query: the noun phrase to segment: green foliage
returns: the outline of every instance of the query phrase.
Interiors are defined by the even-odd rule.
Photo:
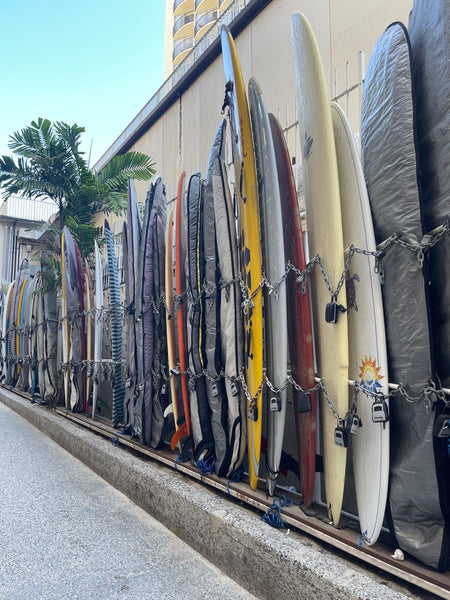
[[[100,229],[94,226],[96,214],[100,212],[120,214],[125,213],[127,201],[127,179],[148,180],[155,174],[154,162],[147,155],[137,152],[130,152],[114,157],[99,174],[95,173],[90,170],[80,149],[81,137],[85,130],[76,124],[72,125],[62,122],[51,123],[48,119],[39,118],[28,126],[10,136],[9,147],[17,156],[17,160],[10,156],[0,157],[0,183],[4,190],[5,198],[15,195],[32,199],[51,198],[57,206],[59,214],[59,235],[66,224],[78,243],[82,255],[86,257],[93,252],[95,239],[100,235]]]

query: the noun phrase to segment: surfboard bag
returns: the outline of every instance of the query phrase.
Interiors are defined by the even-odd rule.
[[[150,303],[153,293],[153,252],[151,215],[155,188],[152,184],[149,190],[146,200],[144,218],[138,253],[140,260],[135,280],[135,317],[134,321],[136,358],[134,395],[134,433],[144,444],[148,445],[151,437],[152,391],[151,372],[153,357],[153,330],[154,326]],[[153,214],[153,228],[155,223],[155,218]],[[147,386],[147,395],[143,392]]]
[[[387,335],[390,381],[403,385],[414,401],[408,401],[403,394],[397,393],[390,402],[391,438],[390,484],[388,507],[388,520],[400,548],[435,569],[444,569],[447,563],[448,535],[440,504],[441,473],[437,473],[433,444],[433,430],[438,408],[432,386],[434,381],[426,289],[429,281],[417,254],[403,245],[393,243],[385,246],[383,297]],[[415,117],[413,108],[409,43],[406,30],[400,23],[394,23],[384,32],[375,45],[367,71],[363,97],[361,135],[364,171],[371,205],[377,245],[396,233],[409,244],[418,245],[423,235],[417,178],[417,162],[415,140]]]
[[[153,380],[155,333],[155,313],[153,309],[156,305],[157,300],[155,296],[155,267],[159,266],[155,259],[155,238],[158,219],[165,215],[166,207],[166,200],[165,191],[161,177],[152,182],[147,198],[140,255],[142,261],[142,273],[140,274],[138,286],[140,300],[137,307],[140,317],[138,321],[139,327],[136,332],[141,336],[142,353],[138,358],[138,384],[142,389],[142,418],[143,440],[144,444],[150,445],[152,437],[153,400],[154,392]],[[156,407],[157,415],[161,411]]]
[[[214,432],[216,448],[216,470],[220,476],[230,476],[242,463],[246,447],[246,436],[245,399],[239,377],[243,364],[243,332],[241,310],[241,293],[239,281],[239,254],[237,240],[235,214],[231,197],[225,160],[226,120],[223,120],[217,129],[210,155],[205,191],[205,207],[211,203],[213,212],[209,218],[214,218],[214,226],[205,220],[204,230],[215,231],[214,253],[216,258],[214,278],[217,300],[215,309],[216,317],[215,329],[217,333],[208,350],[208,371],[214,365],[213,372],[218,373],[222,370],[225,376],[221,382],[221,402],[220,409],[212,420],[217,422],[216,429],[223,428],[225,439],[225,445],[218,439],[218,435]],[[212,241],[207,242],[212,248]],[[211,249],[207,255],[213,254]],[[220,454],[224,453],[221,461]]]
[[[141,391],[137,385],[138,369],[138,357],[141,351],[137,346],[139,337],[136,330],[137,325],[136,318],[137,313],[136,306],[138,295],[136,288],[139,277],[139,255],[142,231],[142,227],[136,195],[132,181],[128,179],[127,213],[127,265],[126,294],[128,299],[127,312],[128,369],[128,379],[126,389],[127,425],[131,426],[133,435],[142,441],[142,402]]]
[[[108,221],[105,218],[105,227],[104,227],[107,250],[109,282],[110,298],[110,312],[111,328],[112,350],[112,358],[114,362],[112,386],[113,388],[113,398],[112,417],[113,427],[117,427],[124,419],[124,410],[125,388],[122,375],[122,327],[117,262],[114,246],[114,241],[110,230]]]
[[[151,440],[150,444],[154,448],[158,448],[166,438],[171,436],[175,428],[172,413],[165,417],[164,413],[170,403],[166,324],[165,312],[162,300],[165,290],[165,238],[167,215],[165,189],[163,185],[161,200],[155,203],[157,214],[156,224],[153,237],[154,275],[155,332],[153,358],[153,386],[154,390],[152,420]]]
[[[204,185],[199,174],[195,174],[190,178],[187,195],[187,237],[186,270],[188,297],[187,339],[189,368],[194,377],[190,381],[190,402],[192,431],[194,442],[194,460],[214,453],[214,440],[211,421],[211,410],[209,404],[205,376],[203,372],[206,366],[204,362],[205,358],[204,342],[205,338],[204,303],[203,285],[204,279],[204,253],[203,246],[202,217],[204,198]]]
[[[450,163],[449,159],[450,139],[450,71],[450,4],[445,0],[435,2],[431,11],[429,3],[423,0],[415,0],[408,27],[411,45],[413,85],[414,93],[413,99],[416,116],[420,182],[422,193],[421,198],[425,233],[433,232],[450,221]],[[429,249],[430,284],[429,289],[430,307],[433,335],[433,347],[436,372],[443,387],[450,388],[450,312],[448,308],[450,293],[450,236],[448,230],[437,243]],[[450,455],[448,449],[448,437],[440,435],[442,420],[450,418],[450,398],[447,397],[445,412],[442,399],[437,406],[437,414],[441,412],[441,417],[436,419],[434,435],[434,447],[440,485],[441,506],[446,520],[446,542],[448,567],[450,560]]]
[[[222,135],[222,128],[219,129],[215,136],[209,159],[209,163],[204,188],[204,198],[202,216],[204,279],[202,287],[203,295],[205,337],[203,349],[203,362],[205,366],[207,394],[211,413],[211,422],[214,439],[215,455],[215,469],[219,476],[226,475],[230,461],[229,452],[228,419],[228,410],[226,392],[222,374],[223,366],[221,347],[220,308],[220,272],[218,266],[218,253],[216,239],[215,210],[214,199],[214,178],[219,169],[218,164]]]
[[[81,394],[83,385],[82,366],[82,347],[81,324],[79,300],[79,283],[77,271],[75,242],[69,229],[65,226],[63,231],[65,240],[64,251],[67,303],[67,308],[70,327],[70,353],[69,357],[70,379],[70,404],[72,412],[78,412],[84,409],[81,400]]]
[[[79,402],[80,405],[79,410],[87,413],[86,392],[87,368],[86,370],[87,348],[86,315],[85,310],[86,284],[85,279],[84,262],[77,243],[75,243],[76,260],[77,270],[79,296],[78,297],[78,315],[77,317],[80,322],[81,342],[81,358],[80,362],[77,366],[81,372],[80,376],[82,384],[81,383]]]
[[[48,261],[48,252],[42,252],[41,259],[41,276],[39,282],[39,287],[36,291],[37,300],[36,307],[36,322],[37,334],[36,338],[39,393],[41,400],[51,407],[55,407],[58,393],[56,377],[57,369],[57,343],[58,323],[57,300],[57,292],[54,275]]]

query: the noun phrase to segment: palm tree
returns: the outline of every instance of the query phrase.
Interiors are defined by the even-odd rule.
[[[9,147],[18,157],[17,161],[11,156],[0,157],[0,182],[3,186],[5,199],[14,194],[33,199],[49,198],[55,202],[59,215],[59,226],[60,232],[66,224],[79,243],[81,252],[86,256],[93,251],[94,240],[99,234],[99,229],[94,227],[95,215],[99,212],[122,214],[126,207],[127,179],[149,180],[155,172],[153,161],[147,155],[137,152],[130,152],[114,157],[99,174],[94,174],[89,168],[80,148],[81,136],[85,129],[76,124],[72,125],[62,122],[51,123],[48,119],[39,118],[28,126],[10,136]]]

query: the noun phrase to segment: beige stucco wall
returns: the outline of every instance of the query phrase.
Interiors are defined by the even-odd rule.
[[[368,3],[357,0],[273,0],[235,40],[246,82],[252,76],[256,78],[262,89],[268,110],[276,114],[285,127],[295,122],[295,86],[291,42],[291,16],[294,11],[302,11],[307,15],[315,32],[322,55],[331,98],[359,82],[358,51],[364,51],[366,67],[375,41],[391,21],[400,20],[406,24],[413,0],[374,0]],[[165,182],[169,199],[174,197],[180,172],[184,169],[188,176],[199,171],[205,175],[213,137],[222,117],[221,112],[225,84],[221,57],[219,57],[160,119],[136,143],[133,148],[147,153],[156,161],[158,172]],[[347,110],[355,133],[359,131],[360,96],[361,91],[357,89],[339,102]],[[297,134],[294,127],[287,135],[291,154],[297,156]],[[139,201],[145,201],[148,183],[136,183]]]

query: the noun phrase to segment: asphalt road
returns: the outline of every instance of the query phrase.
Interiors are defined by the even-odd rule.
[[[127,599],[137,600],[190,599],[249,600],[255,598],[145,512],[17,414],[0,403],[0,600],[104,600]]]

